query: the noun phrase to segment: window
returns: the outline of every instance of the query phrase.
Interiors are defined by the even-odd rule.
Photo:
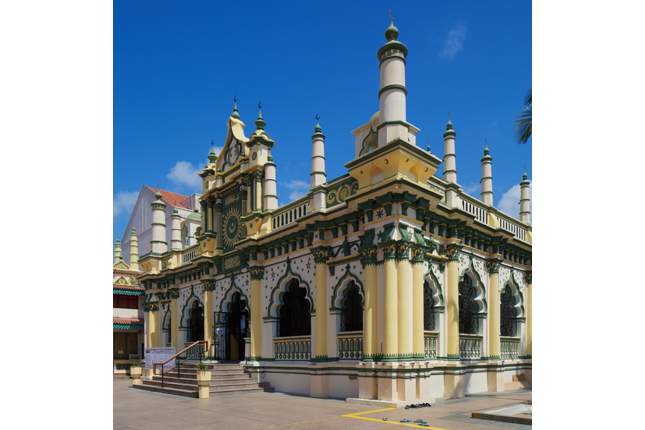
[[[163,326],[163,330],[165,334],[165,338],[166,344],[170,344],[172,339],[171,336],[171,314],[169,311],[165,314]]]
[[[472,285],[472,281],[468,276],[464,276],[463,280],[458,284],[459,298],[459,333],[468,334],[478,334],[478,320],[477,315],[479,307],[475,301],[476,293],[476,288]]]
[[[203,340],[204,336],[204,318],[203,307],[199,301],[195,300],[189,311],[188,326],[188,342],[195,342],[199,340]]]
[[[433,297],[433,292],[428,282],[424,282],[424,330],[431,331],[435,331],[435,305]]]
[[[351,281],[348,285],[345,291],[345,297],[342,301],[341,318],[341,332],[350,331],[363,331],[363,308],[359,288],[355,282]]]
[[[291,336],[307,336],[311,335],[311,317],[309,313],[310,308],[310,304],[306,297],[306,289],[300,287],[298,279],[294,279],[287,285],[286,290],[282,295],[282,300],[283,304],[280,308],[279,313],[279,323],[278,332],[280,337]]]
[[[507,336],[512,337],[516,336],[515,309],[516,300],[511,287],[507,285],[502,293],[500,303],[500,332],[501,336]]]
[[[138,296],[117,295],[113,295],[113,308],[138,309]]]

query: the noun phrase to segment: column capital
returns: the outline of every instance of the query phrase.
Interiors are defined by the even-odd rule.
[[[383,249],[384,259],[385,260],[394,260],[396,259],[397,243],[393,241],[389,241],[385,242],[380,242],[378,246]]]
[[[213,207],[216,213],[221,213],[222,211],[222,203],[218,201],[218,202],[213,205]]]
[[[499,266],[501,262],[501,259],[497,258],[491,258],[493,259],[489,259],[485,262],[487,263],[488,272],[492,274],[496,274],[499,273]]]
[[[329,250],[329,247],[324,246],[320,246],[312,249],[312,253],[314,256],[315,264],[326,264],[328,254]]]
[[[256,181],[262,179],[264,175],[264,171],[261,169],[257,169],[252,173]]]
[[[455,243],[451,243],[453,244],[448,244],[446,247],[446,254],[449,258],[449,262],[457,262],[458,260],[458,255],[461,250],[463,247],[463,245]]]
[[[371,265],[376,265],[377,259],[378,247],[375,245],[371,245],[363,248],[359,251],[361,256],[361,262],[364,267]]]
[[[426,247],[418,244],[413,244],[411,247],[412,252],[412,256],[411,260],[413,264],[423,264],[426,250]]]
[[[204,291],[213,291],[215,288],[215,281],[211,280],[206,280],[208,281],[203,281],[204,289]]]
[[[409,251],[413,243],[406,241],[402,240],[397,242],[396,246],[397,250],[396,257],[397,261],[408,261],[409,259]]]
[[[151,302],[153,303],[149,303],[149,308],[150,312],[155,312],[159,311],[159,302]]]
[[[168,290],[168,294],[169,293],[171,299],[177,299],[179,296],[179,289],[177,288],[172,288]]]
[[[264,276],[264,267],[255,266],[249,268],[251,280],[262,280]]]
[[[532,271],[527,271],[524,273],[527,284],[532,284]]]

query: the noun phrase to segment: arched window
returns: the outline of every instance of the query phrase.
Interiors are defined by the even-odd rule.
[[[172,331],[171,328],[171,315],[170,311],[167,311],[164,318],[163,329],[165,336],[165,340],[166,344],[170,344],[172,339],[171,336]]]
[[[478,320],[476,316],[479,308],[477,303],[475,302],[476,292],[475,288],[472,284],[472,280],[466,275],[458,285],[459,297],[459,332],[465,334],[478,334]]]
[[[435,331],[435,305],[433,297],[433,292],[427,280],[424,284],[424,330]]]
[[[344,294],[345,298],[342,300],[341,319],[341,331],[363,331],[363,307],[358,285],[352,280],[347,287]]]
[[[189,246],[189,243],[188,230],[186,225],[184,225],[181,231],[181,238],[185,248]]]
[[[506,286],[501,296],[500,305],[500,332],[501,336],[507,336],[512,337],[516,336],[515,309],[516,300],[513,294],[512,288],[510,286]]]
[[[280,306],[279,315],[279,337],[292,336],[304,336],[311,335],[311,327],[310,304],[306,297],[306,289],[300,287],[298,279],[294,279],[287,285],[286,290],[282,295],[282,299],[283,305]]]
[[[192,305],[189,311],[188,326],[188,342],[195,342],[199,340],[203,340],[204,336],[204,318],[203,307],[199,301],[195,300]]]

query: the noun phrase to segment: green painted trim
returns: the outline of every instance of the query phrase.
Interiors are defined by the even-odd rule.
[[[389,90],[398,89],[403,91],[406,96],[407,94],[407,89],[404,85],[396,84],[390,84],[380,89],[380,90],[377,97],[380,99],[381,94]]]
[[[408,123],[408,122],[400,120],[394,120],[390,121],[385,121],[380,123],[377,127],[377,132],[384,127],[388,125],[402,125],[408,128],[412,125]],[[401,142],[405,142],[409,145],[412,145],[408,142],[406,142],[401,139],[400,140]],[[424,153],[429,155],[428,153],[424,151]],[[418,149],[422,151],[420,148]]]
[[[145,325],[139,324],[125,324],[113,323],[113,329],[118,330],[137,329],[143,329]]]

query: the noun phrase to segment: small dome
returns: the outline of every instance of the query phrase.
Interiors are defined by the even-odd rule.
[[[398,36],[398,29],[393,25],[393,21],[392,20],[390,25],[387,29],[385,33],[385,36],[388,41],[388,42],[396,40]]]
[[[155,193],[155,196],[157,200],[161,200],[163,196],[162,195],[159,190]]]
[[[194,212],[187,216],[188,220],[189,219],[201,220],[201,214],[198,212]]]
[[[376,119],[380,118],[380,111],[378,111],[370,118],[369,122],[371,122]]]

